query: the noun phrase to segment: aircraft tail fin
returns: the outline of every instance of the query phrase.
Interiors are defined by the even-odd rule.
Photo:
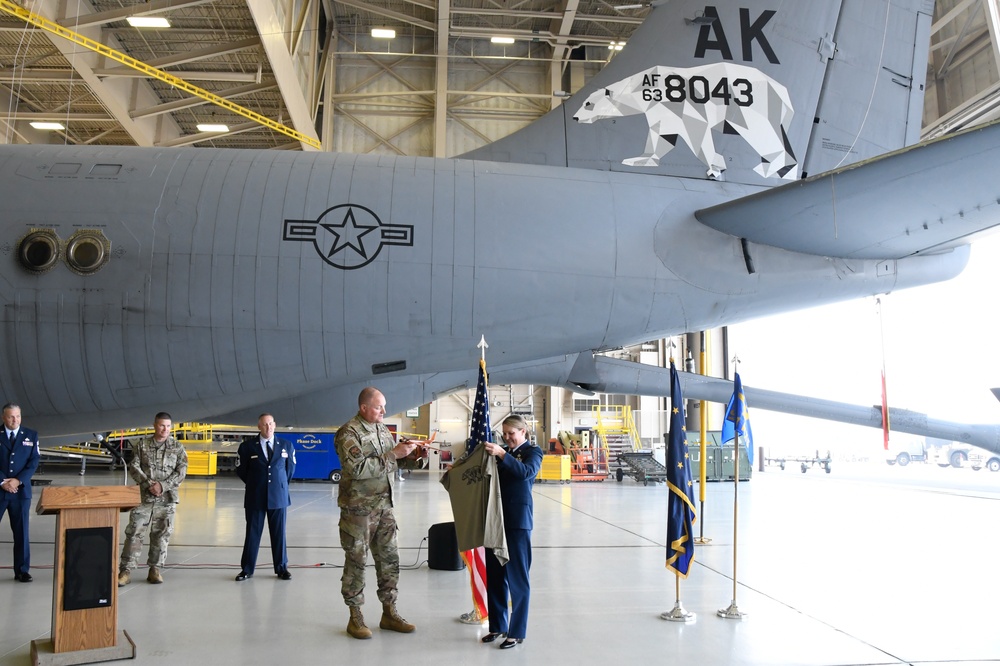
[[[461,156],[467,158],[716,179],[760,185],[777,184],[859,161],[908,145],[919,140],[933,0],[828,0],[790,3],[773,0],[719,0],[713,6],[691,0],[654,1],[652,10],[621,51],[577,93],[542,118],[510,136]]]

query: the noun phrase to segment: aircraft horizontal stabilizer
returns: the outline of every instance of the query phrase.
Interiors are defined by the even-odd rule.
[[[1000,123],[994,123],[899,150],[893,153],[695,212],[697,219],[713,229],[760,244],[808,254],[851,259],[887,260],[943,251],[970,242],[973,236],[1000,225],[1000,188],[997,184],[995,166],[1000,160]]]

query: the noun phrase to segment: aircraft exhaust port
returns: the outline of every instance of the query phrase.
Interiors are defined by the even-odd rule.
[[[47,271],[57,263],[60,254],[59,239],[54,230],[48,229],[30,231],[18,244],[18,257],[23,267],[30,272],[39,274]]]
[[[66,247],[66,262],[70,269],[79,274],[85,275],[96,272],[108,261],[110,254],[110,242],[100,230],[78,230],[69,240]]]

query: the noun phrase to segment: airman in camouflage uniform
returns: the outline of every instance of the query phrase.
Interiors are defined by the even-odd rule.
[[[396,537],[397,525],[393,513],[397,460],[409,454],[417,446],[406,439],[395,445],[391,434],[383,423],[385,412],[385,397],[377,390],[369,386],[359,394],[359,413],[339,429],[335,441],[336,451],[341,460],[342,476],[339,486],[338,506],[342,509],[339,525],[342,546],[345,551],[345,564],[342,579],[342,595],[351,612],[347,631],[351,636],[361,639],[371,638],[371,631],[366,627],[361,610],[364,600],[365,570],[369,548],[374,559],[378,586],[377,595],[384,606],[379,628],[406,633],[412,632],[416,628],[400,617],[395,607],[399,574],[399,560]]]
[[[129,468],[129,474],[140,489],[141,504],[131,510],[129,523],[125,531],[126,537],[120,560],[118,582],[119,587],[130,583],[130,571],[136,566],[146,534],[150,535],[147,563],[149,567],[147,581],[151,583],[163,583],[161,569],[166,559],[168,543],[173,530],[176,505],[179,501],[178,489],[186,474],[188,462],[186,453],[182,445],[170,434],[172,423],[170,415],[162,411],[154,418],[154,435],[141,439],[136,448],[133,461]]]

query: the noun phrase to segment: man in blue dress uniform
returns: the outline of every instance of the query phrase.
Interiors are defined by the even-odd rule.
[[[262,414],[258,420],[259,436],[246,437],[238,449],[237,474],[245,484],[245,497],[246,533],[241,562],[241,572],[234,578],[238,582],[253,577],[265,518],[268,525],[274,571],[281,580],[291,580],[287,559],[285,529],[287,507],[291,504],[289,488],[296,462],[294,446],[288,440],[274,437],[275,422],[271,414]]]
[[[3,478],[0,489],[0,518],[4,512],[8,514],[13,535],[13,557],[15,580],[26,583],[33,581],[30,572],[29,516],[31,501],[31,478],[39,463],[38,435],[35,431],[21,427],[21,411],[18,405],[10,403],[3,406],[4,427],[0,439],[0,474]]]

